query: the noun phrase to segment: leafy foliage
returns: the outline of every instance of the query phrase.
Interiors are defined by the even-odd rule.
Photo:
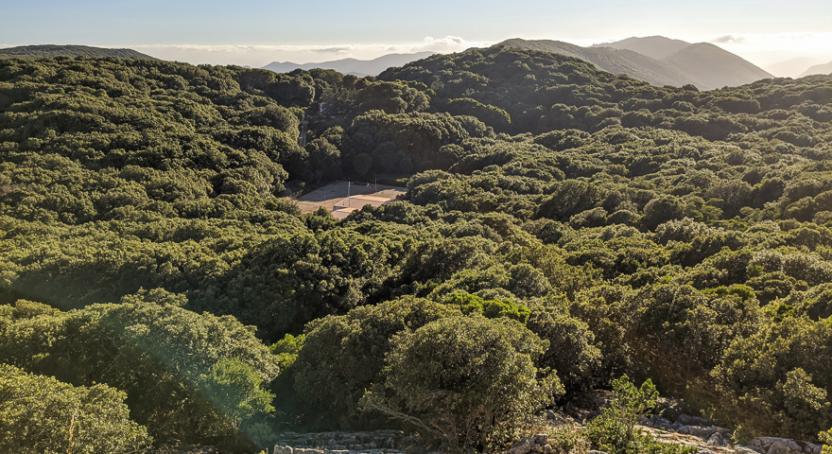
[[[130,413],[124,402],[126,394],[108,386],[99,384],[88,387],[75,387],[52,378],[34,375],[12,366],[0,364],[0,448],[5,452],[14,452],[23,454],[72,452],[86,454],[106,452],[145,452],[150,448],[152,440],[146,429],[130,419]]]
[[[130,416],[160,443],[203,443],[241,452],[267,446],[273,428],[320,429],[379,427],[397,423],[383,412],[361,412],[362,398],[460,449],[503,448],[525,414],[557,394],[563,404],[624,374],[654,381],[659,390],[750,434],[813,438],[830,426],[832,293],[832,78],[777,79],[713,91],[659,87],[601,72],[580,60],[535,51],[492,48],[431,57],[366,79],[322,70],[278,75],[261,70],[126,59],[60,58],[0,60],[0,359],[53,388],[49,375],[77,389],[93,389],[99,382],[125,393]],[[339,223],[323,212],[302,215],[284,196],[339,178],[406,181],[407,197],[380,207],[364,207]],[[504,407],[493,399],[499,382],[514,391]],[[494,376],[464,375],[478,360],[488,364]],[[452,376],[473,386],[435,393]],[[542,376],[555,388],[560,393],[538,392]],[[429,346],[439,352],[413,368]],[[439,363],[444,356],[458,360],[458,370]],[[523,379],[509,384],[506,370],[516,370]],[[470,438],[454,429],[473,424]],[[482,408],[496,417],[483,426]],[[643,443],[644,450],[675,449]],[[57,419],[47,431],[61,433]]]
[[[658,443],[649,436],[639,432],[636,425],[641,417],[655,409],[659,396],[654,384],[649,380],[644,382],[640,387],[636,387],[626,375],[612,381],[613,391],[613,396],[609,404],[602,410],[601,414],[591,421],[587,429],[589,438],[597,448],[606,452],[618,454],[633,453],[654,453],[661,454],[690,453],[695,452],[695,448],[686,448],[679,446]]]
[[[537,409],[548,404],[563,389],[555,376],[540,376],[534,361],[542,354],[545,344],[515,321],[452,317],[430,323],[412,332],[401,333],[394,339],[392,349],[386,358],[383,385],[364,397],[364,406],[414,427],[426,436],[439,441],[452,452],[469,452],[473,449],[482,450],[499,443],[501,436],[511,439],[513,427]]]
[[[360,418],[358,404],[366,388],[383,379],[382,368],[393,336],[401,332],[414,330],[435,320],[458,314],[458,312],[446,307],[429,301],[408,297],[372,307],[363,307],[355,309],[344,316],[323,318],[310,324],[305,335],[305,340],[291,371],[294,391],[303,403],[303,411],[307,417],[327,418],[325,423],[348,427],[358,425]]]
[[[94,305],[75,311],[36,315],[11,322],[0,333],[0,354],[6,362],[80,386],[102,383],[125,391],[132,418],[146,427],[158,441],[184,440],[193,441],[211,439],[218,443],[247,444],[247,422],[271,411],[271,395],[261,389],[262,383],[271,381],[278,373],[276,360],[248,329],[232,318],[193,313],[173,305],[164,305],[128,299],[117,305]]]

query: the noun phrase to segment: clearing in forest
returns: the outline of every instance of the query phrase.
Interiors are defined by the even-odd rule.
[[[337,219],[344,219],[352,212],[369,205],[376,207],[383,205],[398,198],[406,193],[406,189],[402,187],[361,182],[336,181],[316,189],[308,193],[293,199],[304,213],[310,213],[322,207],[328,211]]]

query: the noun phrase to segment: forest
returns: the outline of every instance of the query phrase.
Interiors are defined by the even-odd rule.
[[[235,453],[269,452],[279,433],[398,428],[418,435],[426,447],[450,453],[501,452],[546,423],[546,411],[562,414],[598,390],[610,390],[612,399],[581,424],[549,427],[558,443],[550,452],[690,453],[634,430],[634,424],[670,398],[692,413],[731,428],[738,442],[765,435],[832,444],[832,75],[770,80],[712,91],[657,86],[600,71],[584,61],[544,52],[495,47],[429,57],[366,79],[322,69],[285,74],[234,66],[199,66],[155,60],[73,57],[0,60],[0,452],[43,453],[177,452],[199,446]],[[406,197],[380,207],[365,207],[338,223],[325,210],[303,215],[287,197],[338,179],[397,183],[407,187]]]

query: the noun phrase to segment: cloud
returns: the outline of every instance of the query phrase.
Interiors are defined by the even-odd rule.
[[[263,66],[273,61],[291,61],[297,63],[317,62],[332,59],[348,57],[363,59],[370,59],[391,53],[413,53],[422,52],[445,53],[459,52],[471,47],[483,47],[493,43],[472,41],[456,36],[434,37],[427,36],[420,41],[392,43],[340,43],[318,44],[191,44],[184,43],[176,44],[158,44],[154,43],[126,45],[113,45],[104,47],[128,47],[159,58],[197,63],[220,64],[235,64],[251,66]]]
[[[346,46],[343,46],[339,47],[330,47],[318,49],[314,49],[315,52],[326,53],[347,53],[351,51],[353,47]]]
[[[741,33],[724,35],[712,40],[712,42],[761,66],[768,66],[792,59],[799,58],[810,58],[825,61],[832,60],[832,32],[776,32],[774,33]]]
[[[490,45],[491,43],[472,41],[467,40],[461,37],[455,36],[447,36],[442,38],[425,37],[421,45],[421,49],[415,49],[419,51],[431,51],[439,53],[445,53],[456,52],[473,47],[481,47]]]
[[[745,38],[735,35],[725,35],[717,38],[711,42],[722,44],[733,43],[739,43],[744,42]]]

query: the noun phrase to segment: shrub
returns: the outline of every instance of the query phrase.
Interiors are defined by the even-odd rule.
[[[514,438],[516,431],[526,419],[541,407],[552,403],[555,396],[562,392],[562,387],[554,374],[542,376],[534,363],[545,351],[545,343],[517,322],[505,319],[493,320],[476,317],[453,317],[430,323],[413,332],[405,332],[395,337],[392,349],[385,359],[384,381],[363,397],[365,408],[378,411],[415,429],[428,439],[438,441],[451,452],[493,451],[497,447]]]
[[[832,454],[832,429],[828,430],[819,434],[819,438],[823,445],[822,450],[822,454]]]
[[[830,411],[829,391],[832,387],[832,352],[829,347],[832,343],[832,325],[829,320],[813,321],[805,317],[787,317],[775,323],[769,323],[753,333],[734,340],[724,354],[721,363],[711,372],[722,394],[719,408],[722,418],[744,427],[746,433],[753,436],[762,434],[802,439],[809,439],[832,422]]]
[[[626,375],[613,381],[613,397],[607,406],[602,410],[601,414],[591,421],[586,429],[589,438],[597,449],[613,454],[630,454],[653,453],[661,454],[689,453],[696,452],[696,449],[658,443],[648,435],[643,434],[635,427],[641,417],[654,410],[658,402],[659,395],[651,380],[646,380],[640,387],[636,387]]]
[[[270,347],[271,352],[277,356],[278,365],[282,371],[290,367],[296,360],[305,340],[305,335],[300,335],[296,336],[289,334],[286,335]]]
[[[676,198],[668,196],[664,196],[652,200],[645,205],[643,215],[643,222],[646,228],[653,229],[667,221],[684,218],[684,208],[681,202]]]
[[[213,365],[206,378],[203,393],[217,410],[223,416],[227,427],[224,432],[232,433],[240,431],[257,446],[264,446],[271,440],[271,433],[263,417],[273,412],[275,407],[271,404],[275,396],[261,387],[262,381],[257,372],[244,362],[235,359],[223,358]]]
[[[0,331],[0,356],[7,362],[34,372],[53,376],[71,384],[89,386],[95,383],[104,383],[126,392],[131,414],[135,420],[145,425],[157,441],[212,442],[230,449],[251,448],[250,439],[243,426],[258,413],[271,411],[270,400],[260,386],[274,379],[278,372],[276,358],[254,336],[253,330],[244,326],[231,317],[218,317],[208,314],[198,314],[172,304],[160,305],[144,301],[137,297],[118,305],[94,305],[78,310],[41,315],[19,321]]]
[[[90,387],[76,387],[49,377],[31,374],[12,366],[0,364],[0,452],[25,454],[60,453],[90,454],[124,452],[140,453],[148,450],[153,441],[144,427],[130,420],[129,410],[124,402],[126,393],[105,385],[94,385]]]
[[[528,307],[519,302],[508,299],[486,299],[479,296],[462,291],[454,291],[441,300],[445,304],[459,307],[462,312],[466,314],[480,314],[486,317],[491,318],[505,317],[524,322],[529,318],[530,311]]]
[[[593,377],[600,367],[601,359],[601,352],[595,344],[594,334],[590,330],[586,323],[569,315],[550,310],[537,309],[532,312],[527,324],[528,328],[541,338],[549,343],[548,347],[539,362],[542,366],[554,369],[568,391],[576,391],[591,386],[593,382]]]
[[[385,355],[390,348],[390,338],[400,332],[414,330],[428,323],[441,318],[460,314],[457,309],[422,299],[408,297],[374,306],[366,306],[355,309],[343,316],[331,316],[309,323],[303,344],[293,365],[293,389],[299,400],[299,412],[307,425],[312,427],[343,428],[360,426],[365,422],[358,413],[358,402],[366,389],[373,383],[380,381]]]

